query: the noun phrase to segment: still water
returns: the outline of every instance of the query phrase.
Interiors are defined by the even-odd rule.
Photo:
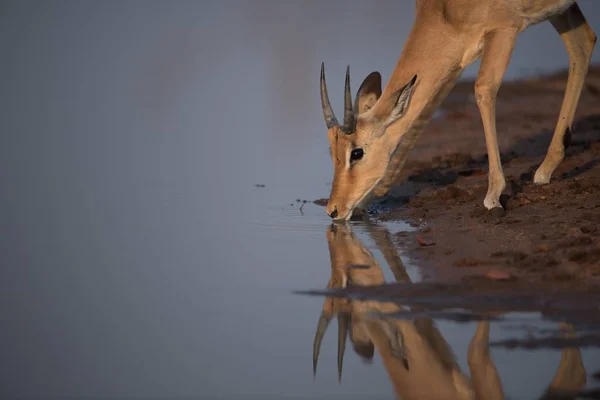
[[[344,67],[352,64],[353,87],[374,68],[388,78],[412,22],[413,2],[369,1],[288,2],[18,1],[0,4],[0,261],[0,397],[9,399],[63,397],[128,398],[394,398],[394,386],[377,353],[372,363],[365,363],[347,342],[342,381],[338,382],[336,318],[323,338],[317,372],[313,379],[313,340],[325,298],[294,293],[327,286],[338,261],[360,257],[392,282],[402,267],[413,282],[420,281],[421,271],[384,239],[410,227],[402,223],[355,222],[336,231],[348,241],[341,245],[331,234],[330,221],[320,206],[295,202],[327,196],[332,173],[318,98],[318,73],[321,60],[327,64],[329,89],[334,107],[341,107]],[[560,362],[561,350],[521,351],[493,347],[491,353],[508,399],[539,398],[552,379]],[[567,66],[561,41],[548,24],[532,28],[520,40],[507,76],[513,77]],[[455,355],[459,368],[468,376],[467,349],[478,324],[438,320],[436,325]],[[591,374],[600,369],[600,353],[594,349],[581,349],[588,385],[595,386]],[[525,334],[510,329],[510,322],[491,322],[490,341]],[[580,2],[592,26],[600,28],[600,7],[594,1]],[[557,328],[557,323],[540,321],[537,313],[514,316],[535,328]],[[406,346],[413,364],[419,347]],[[476,67],[464,73],[472,77]]]

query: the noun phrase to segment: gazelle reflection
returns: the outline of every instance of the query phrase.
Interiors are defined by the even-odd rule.
[[[396,303],[368,300],[353,300],[336,297],[327,297],[324,302],[314,341],[313,354],[313,367],[315,375],[322,339],[331,320],[336,315],[338,322],[338,376],[341,381],[345,348],[348,335],[355,352],[364,360],[371,361],[377,349],[398,398],[407,399],[504,399],[502,384],[489,352],[489,321],[480,321],[470,343],[467,357],[471,378],[467,377],[460,369],[450,348],[431,318],[416,318],[412,321],[381,317],[382,313],[392,313],[402,310]],[[327,288],[342,288],[348,285],[370,286],[383,284],[385,280],[382,269],[376,259],[352,232],[348,224],[333,224],[326,230],[331,262],[331,276]],[[579,349],[572,348],[563,350],[560,365],[546,395],[566,391],[579,391],[585,383],[585,374]],[[369,226],[369,234],[380,250],[398,282],[411,282],[386,230],[376,226]]]

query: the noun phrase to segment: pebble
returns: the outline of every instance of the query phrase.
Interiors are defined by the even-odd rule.
[[[419,236],[416,237],[417,243],[421,246],[430,246],[435,245],[435,242],[429,240],[429,241]]]
[[[505,281],[511,280],[515,279],[514,275],[513,275],[508,272],[500,270],[489,270],[483,275],[487,278],[492,280]]]

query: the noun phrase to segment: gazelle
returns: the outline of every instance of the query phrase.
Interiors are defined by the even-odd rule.
[[[389,318],[384,314],[398,312],[401,308],[394,303],[369,300],[357,300],[338,297],[326,297],[313,344],[313,368],[315,375],[322,340],[330,320],[337,315],[339,325],[338,336],[338,376],[341,381],[346,342],[348,335],[356,353],[364,359],[371,360],[376,348],[399,399],[504,399],[502,384],[489,350],[489,337],[490,325],[488,321],[480,321],[470,343],[467,358],[471,379],[461,371],[449,346],[431,318],[416,318],[412,321]],[[365,286],[382,285],[385,281],[383,272],[377,260],[352,232],[346,224],[334,224],[327,231],[331,265],[331,277],[328,288],[343,288],[350,284]],[[586,373],[579,348],[567,348],[562,350],[561,361],[554,377],[546,392],[550,399],[554,395],[580,391],[585,383]],[[408,283],[410,280],[394,247],[384,231],[371,228],[369,232],[392,270],[397,281]],[[373,312],[383,315],[373,316]]]
[[[531,25],[549,20],[560,35],[566,47],[570,63],[567,85],[556,128],[545,158],[535,173],[534,182],[538,184],[549,184],[552,173],[564,157],[565,142],[570,138],[570,130],[597,36],[587,23],[575,0],[416,0],[416,17],[411,31],[395,68],[384,90],[381,89],[381,78],[378,72],[371,73],[359,88],[353,108],[350,88],[349,68],[346,73],[343,126],[338,123],[329,101],[323,64],[321,70],[320,93],[334,168],[334,179],[326,211],[333,219],[349,219],[354,209],[364,207],[373,195],[386,194],[429,119],[453,87],[465,67],[481,57],[481,64],[475,84],[475,93],[483,124],[489,161],[488,191],[483,204],[488,209],[502,207],[499,200],[505,184],[496,135],[495,116],[495,100],[518,34]]]

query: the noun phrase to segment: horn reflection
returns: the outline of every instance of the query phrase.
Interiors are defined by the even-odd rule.
[[[314,340],[313,349],[313,375],[316,375],[317,366],[322,340],[330,322],[331,318],[324,313],[322,313],[318,323],[317,329]]]

